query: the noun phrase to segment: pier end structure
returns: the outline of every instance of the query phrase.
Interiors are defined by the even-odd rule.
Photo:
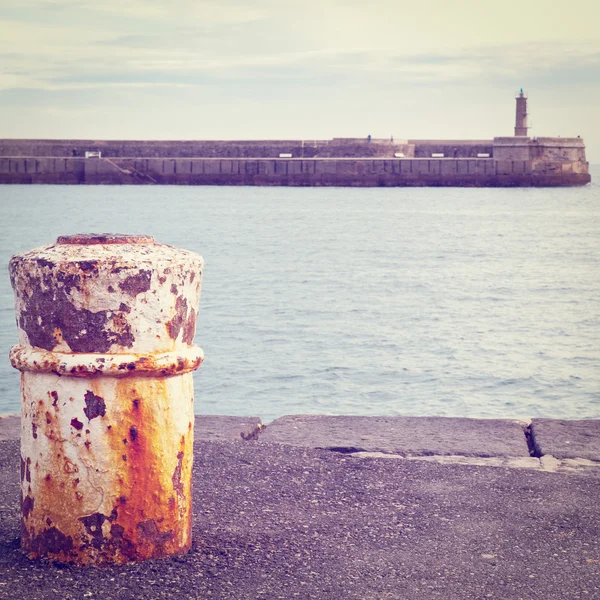
[[[156,141],[122,140],[0,140],[0,183],[87,184],[139,184],[316,186],[369,187],[386,186],[529,187],[585,186],[591,180],[582,137],[529,137],[527,95],[521,89],[516,98],[515,135],[483,140],[454,140],[379,138],[335,138],[328,140],[217,140]]]

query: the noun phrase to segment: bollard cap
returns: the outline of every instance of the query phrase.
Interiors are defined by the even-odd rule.
[[[81,234],[75,234],[60,236],[57,239],[57,244],[85,245],[108,244],[152,244],[156,243],[154,237],[141,234],[102,233],[85,233]]]
[[[9,270],[15,295],[20,344],[55,352],[139,354],[176,351],[193,345],[203,269],[203,258],[196,253],[157,242],[150,235],[107,233],[83,233],[59,236],[56,243],[16,255],[10,261]]]

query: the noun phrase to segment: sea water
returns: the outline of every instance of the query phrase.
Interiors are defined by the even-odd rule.
[[[17,341],[12,294],[6,266],[12,254],[54,242],[58,235],[82,232],[150,233],[159,241],[203,254],[206,263],[196,339],[207,358],[195,376],[196,414],[259,415],[265,422],[284,414],[431,415],[465,417],[547,417],[577,419],[600,418],[600,183],[581,188],[493,189],[430,188],[293,188],[140,186],[0,186],[0,365],[0,413],[19,412],[19,375],[8,363],[8,349]],[[594,168],[591,176],[600,182],[600,168]]]

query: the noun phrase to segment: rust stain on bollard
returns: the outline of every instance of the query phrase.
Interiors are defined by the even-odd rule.
[[[115,564],[187,552],[191,545],[191,479],[193,440],[193,372],[203,361],[203,350],[193,345],[201,286],[203,262],[199,255],[158,243],[151,237],[114,234],[84,234],[59,237],[57,243],[14,256],[9,267],[15,295],[19,342],[10,352],[11,364],[21,371],[22,401],[21,466],[22,548],[32,558],[45,558],[76,564]]]

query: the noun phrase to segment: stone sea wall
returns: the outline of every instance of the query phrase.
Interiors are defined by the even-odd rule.
[[[463,186],[467,187],[488,186],[550,186],[581,185],[590,181],[585,164],[526,160],[460,159],[258,159],[164,158],[123,159],[87,158],[0,158],[0,183],[91,184],[138,184],[332,186],[372,187],[381,186]]]
[[[553,186],[584,185],[590,181],[583,140],[579,138],[547,138],[507,137],[490,140],[412,140],[357,138],[335,138],[331,140],[251,141],[110,141],[76,140],[0,140],[0,183],[91,184],[267,185],[284,186]],[[101,153],[101,157],[84,158],[90,152]]]

